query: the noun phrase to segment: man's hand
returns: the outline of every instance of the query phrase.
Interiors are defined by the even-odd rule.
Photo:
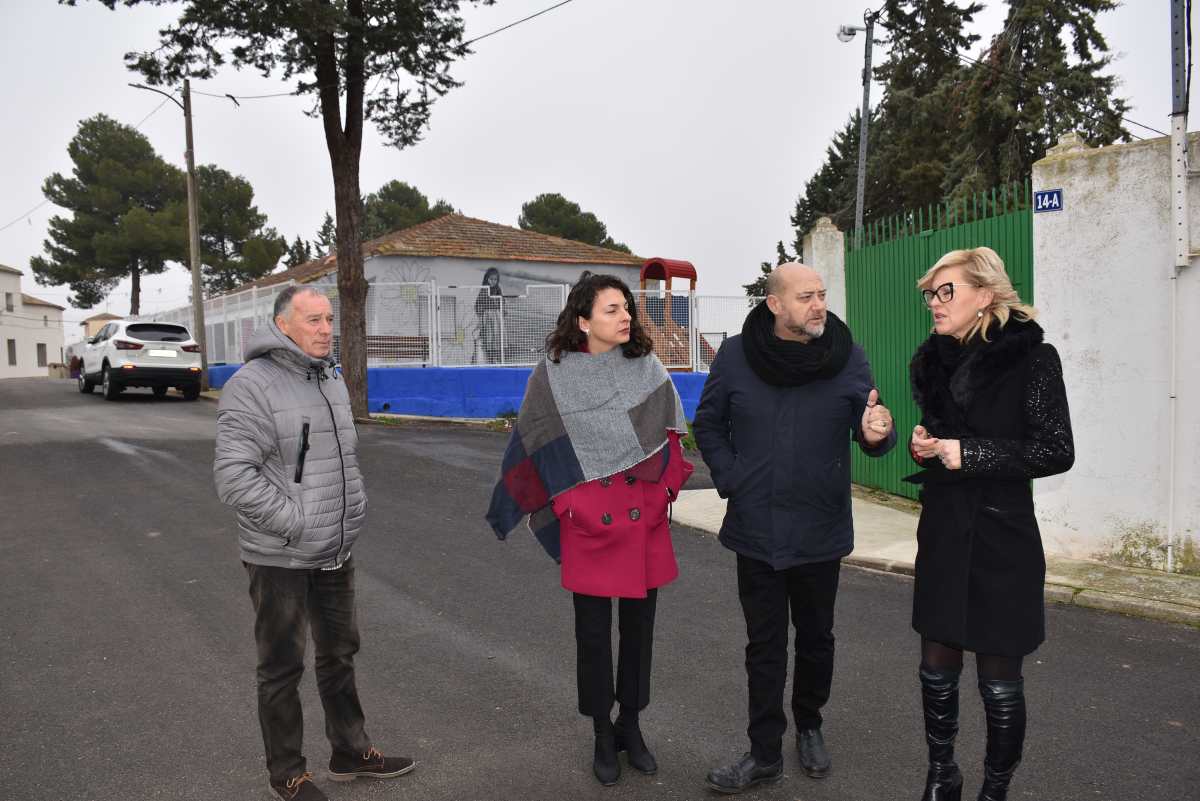
[[[890,433],[892,428],[892,418],[889,410],[879,402],[879,394],[877,389],[871,389],[863,415],[861,427],[863,440],[866,445],[873,447],[884,441]]]

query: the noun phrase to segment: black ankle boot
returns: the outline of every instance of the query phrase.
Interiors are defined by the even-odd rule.
[[[620,776],[621,769],[617,754],[615,730],[610,720],[606,717],[594,719],[595,741],[593,771],[598,781],[605,786],[610,786],[616,783]]]
[[[925,735],[929,756],[929,768],[924,792],[921,801],[960,801],[963,781],[961,773],[954,757],[954,744],[958,729],[959,703],[959,680],[960,670],[935,670],[922,665],[919,671],[922,693],[925,727]]]
[[[1026,710],[1022,678],[1014,681],[992,680],[979,680],[979,687],[985,708],[987,728],[987,742],[983,784],[977,801],[1005,801],[1013,774],[1021,761],[1026,723]]]
[[[616,751],[626,751],[630,766],[642,773],[648,775],[654,775],[657,771],[657,764],[653,755],[649,750],[644,741],[637,718],[629,719],[622,715],[618,717],[614,727],[616,735]]]

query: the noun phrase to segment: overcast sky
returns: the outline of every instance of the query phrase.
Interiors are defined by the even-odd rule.
[[[424,142],[402,151],[386,147],[368,126],[360,182],[365,193],[392,179],[405,180],[433,199],[444,198],[467,215],[514,226],[522,203],[543,192],[559,192],[593,212],[638,255],[686,259],[696,264],[702,293],[739,294],[780,240],[792,241],[788,217],[804,183],[822,163],[829,139],[861,101],[862,36],[845,45],[834,37],[838,24],[861,22],[862,2],[795,0],[577,0],[482,42],[453,72],[465,84],[437,102]],[[107,9],[87,0],[72,8],[41,0],[0,0],[0,108],[0,227],[42,202],[41,182],[54,171],[71,172],[66,147],[81,120],[101,112],[140,129],[164,158],[183,167],[183,114],[158,96],[126,86],[141,79],[124,68],[123,53],[155,47],[158,29],[172,21],[180,6]],[[310,101],[291,97],[242,102],[195,97],[196,159],[247,177],[256,191],[256,203],[283,236],[312,238],[334,198],[320,121],[302,116]],[[1169,0],[1131,0],[1101,19],[1133,118],[1166,132],[1170,109]],[[69,288],[36,285],[28,261],[43,250],[47,220],[59,211],[49,203],[0,233],[0,262],[24,271],[22,290],[65,306]],[[465,10],[468,39],[552,5],[554,0],[500,0],[493,7]],[[173,265],[164,275],[143,278],[143,313],[187,304],[190,280],[184,268]],[[195,90],[241,95],[288,91],[292,85],[227,68],[215,80],[192,83]],[[68,343],[79,337],[72,323],[98,311],[129,312],[127,280],[98,308],[65,312]],[[976,22],[985,41],[1001,27],[1006,6],[992,0]]]

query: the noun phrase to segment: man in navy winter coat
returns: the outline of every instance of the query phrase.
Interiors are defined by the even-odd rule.
[[[782,777],[782,739],[787,723],[782,700],[787,677],[789,611],[797,634],[792,704],[801,767],[814,779],[828,774],[831,764],[821,733],[821,708],[829,698],[834,654],[833,615],[841,559],[854,549],[850,493],[850,443],[852,438],[871,457],[886,454],[897,441],[889,411],[880,403],[864,350],[854,342],[846,325],[827,309],[825,288],[819,275],[806,265],[791,263],[778,266],[767,279],[767,298],[749,313],[741,335],[726,340],[714,360],[694,420],[695,437],[719,494],[729,500],[719,540],[737,554],[738,588],[747,627],[746,667],[748,676],[750,752],[737,761],[709,772],[710,787],[730,794]]]

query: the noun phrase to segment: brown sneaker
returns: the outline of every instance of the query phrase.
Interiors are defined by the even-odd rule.
[[[328,776],[332,780],[342,782],[351,781],[359,777],[386,779],[403,775],[415,769],[415,761],[406,757],[385,757],[373,747],[359,757],[349,757],[335,753],[331,757]]]
[[[313,776],[311,772],[307,772],[287,780],[282,784],[270,783],[270,790],[273,796],[290,801],[328,801],[328,797],[313,783]]]

